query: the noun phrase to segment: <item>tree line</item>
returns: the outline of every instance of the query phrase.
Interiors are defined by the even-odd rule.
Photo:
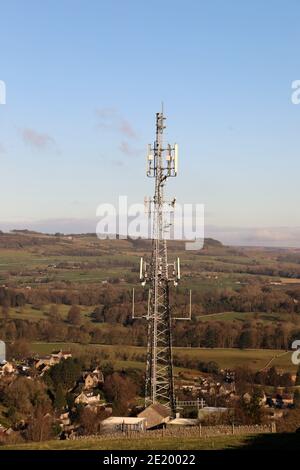
[[[0,335],[4,340],[11,341],[22,338],[33,341],[54,341],[72,342],[85,344],[89,343],[146,345],[146,330],[144,321],[131,319],[131,291],[109,285],[96,288],[87,287],[80,289],[55,289],[43,288],[27,289],[0,288]],[[238,292],[229,289],[217,290],[213,292],[198,292],[194,293],[193,318],[188,322],[174,322],[173,340],[175,346],[217,348],[249,348],[288,349],[293,341],[300,338],[300,288],[290,287],[284,291],[256,285],[242,286]],[[253,319],[241,321],[231,320],[224,321],[216,319],[203,321],[203,315],[224,312],[224,311],[255,312]],[[38,322],[24,318],[11,318],[10,309],[22,307],[28,303],[45,313],[44,317]],[[187,292],[183,289],[177,289],[172,299],[173,315],[181,315],[188,310],[187,301]],[[141,289],[136,295],[136,316],[144,316],[147,303],[147,291]],[[259,312],[281,314],[281,321],[275,320],[267,323],[260,320],[258,316]],[[66,319],[60,313],[60,304],[69,305],[69,310]],[[92,307],[86,315],[81,314],[81,305]]]

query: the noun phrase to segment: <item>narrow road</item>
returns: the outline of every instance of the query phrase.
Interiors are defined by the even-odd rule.
[[[288,350],[283,353],[273,356],[267,363],[260,371],[263,371],[269,367],[275,359],[279,358],[285,355],[290,353],[290,351]]]

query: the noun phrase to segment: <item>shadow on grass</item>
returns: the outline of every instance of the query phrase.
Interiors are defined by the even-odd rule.
[[[263,434],[252,436],[246,437],[242,445],[239,445],[238,450],[254,450],[269,451],[300,450],[300,433],[283,433],[281,434]],[[238,449],[234,445],[230,447],[230,450]]]

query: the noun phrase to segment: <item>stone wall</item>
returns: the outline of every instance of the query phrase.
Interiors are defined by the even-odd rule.
[[[100,439],[107,440],[124,438],[125,439],[136,439],[141,438],[145,439],[149,438],[174,437],[192,438],[199,437],[210,437],[221,435],[235,435],[258,434],[276,432],[275,424],[267,424],[265,425],[255,425],[233,426],[228,425],[210,426],[193,426],[189,427],[173,426],[171,425],[165,429],[151,430],[143,432],[124,432],[99,434],[91,436],[79,436],[73,438],[75,439]]]

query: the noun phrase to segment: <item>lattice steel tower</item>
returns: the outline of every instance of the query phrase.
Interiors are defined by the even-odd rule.
[[[145,405],[160,403],[169,407],[175,415],[176,405],[174,390],[172,347],[172,322],[169,298],[170,282],[176,286],[180,278],[180,270],[179,257],[175,263],[168,264],[166,234],[169,229],[170,221],[167,215],[175,204],[175,200],[167,202],[164,197],[164,191],[167,179],[177,175],[177,162],[178,150],[177,143],[173,146],[163,144],[163,132],[165,128],[165,118],[162,112],[156,114],[156,139],[153,146],[149,144],[147,160],[147,176],[155,179],[155,190],[154,197],[147,200],[152,228],[152,254],[150,262],[145,262],[142,257],[140,265],[140,279],[143,286],[149,284],[148,301],[148,312],[146,318],[148,322],[148,334],[145,397]]]

